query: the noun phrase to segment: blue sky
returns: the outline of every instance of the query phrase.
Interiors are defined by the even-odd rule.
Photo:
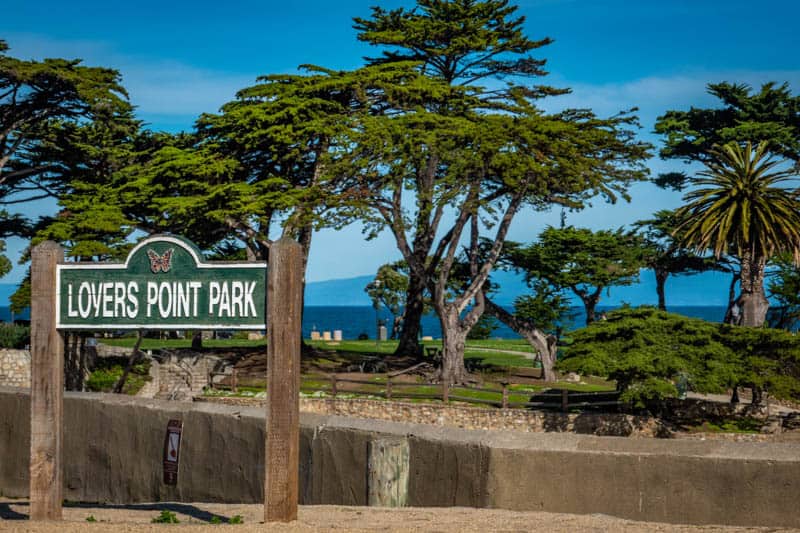
[[[368,0],[270,2],[266,1],[168,1],[110,2],[78,1],[13,2],[3,7],[0,36],[10,44],[12,56],[28,58],[73,57],[119,70],[139,114],[153,129],[173,131],[189,129],[198,113],[213,112],[261,74],[291,71],[306,62],[344,70],[362,65],[362,57],[376,52],[357,41],[351,20],[353,16],[369,16],[371,5],[394,7],[411,3]],[[789,0],[740,1],[684,0],[520,0],[518,13],[526,17],[526,31],[531,38],[552,37],[556,43],[539,50],[551,74],[542,82],[573,89],[573,93],[543,103],[551,111],[569,107],[590,107],[603,116],[636,106],[642,121],[641,137],[657,144],[659,139],[651,134],[656,117],[666,110],[715,105],[715,101],[705,94],[705,84],[724,80],[758,85],[767,81],[789,82],[794,93],[800,92],[800,59],[796,26],[800,13],[800,2]],[[374,273],[378,266],[399,256],[388,234],[365,244],[356,225],[341,231],[324,230],[316,236],[308,273],[309,282]],[[599,201],[590,209],[567,216],[570,224],[595,228],[612,228],[649,216],[654,210],[679,206],[681,195],[662,191],[646,183],[632,188],[633,203],[609,206]],[[530,242],[546,224],[558,224],[558,213],[523,213],[518,216],[510,231],[510,239]],[[653,174],[682,167],[680,163],[651,160]],[[2,282],[17,282],[25,270],[19,267]],[[11,242],[11,252],[16,253],[22,243]],[[53,208],[43,203],[41,211]]]

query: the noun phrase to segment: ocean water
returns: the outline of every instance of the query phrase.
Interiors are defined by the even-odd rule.
[[[29,309],[25,309],[22,313],[12,313],[9,307],[0,307],[0,322],[9,322],[19,320],[27,321],[30,320],[30,314]]]
[[[343,339],[357,339],[361,334],[365,334],[371,339],[376,339],[377,319],[383,320],[389,329],[392,323],[392,316],[384,308],[376,315],[374,308],[367,306],[305,306],[302,327],[303,338],[309,338],[312,330],[327,331],[342,330]],[[722,322],[726,308],[718,306],[676,306],[669,308],[669,311],[713,322]],[[436,338],[441,338],[441,329],[439,321],[435,314],[430,314],[423,317],[422,324],[422,334]],[[583,326],[585,322],[585,314],[582,307],[574,307],[571,312],[572,320],[565,322],[565,329],[569,331]],[[516,339],[520,336],[500,322],[498,327],[492,334],[492,338]],[[11,321],[12,315],[8,307],[0,307],[0,321],[7,322]],[[16,320],[30,320],[29,309],[12,317]],[[598,312],[612,310],[616,307],[598,306]]]
[[[377,315],[373,307],[319,306],[305,306],[302,326],[304,338],[309,338],[312,330],[327,331],[342,330],[343,339],[355,339],[363,333],[373,340],[376,336],[378,319],[383,320],[389,329],[392,322],[392,316],[383,308]],[[718,306],[676,306],[667,309],[672,312],[713,322],[719,322],[723,320],[726,308]],[[423,317],[422,324],[422,334],[436,338],[441,338],[441,326],[435,314],[430,314]],[[585,314],[583,308],[574,307],[570,313],[575,318],[565,324],[565,330],[580,328],[585,324]],[[520,336],[500,322],[498,327],[492,334],[492,338],[516,339]],[[612,310],[616,307],[598,306],[598,312]]]

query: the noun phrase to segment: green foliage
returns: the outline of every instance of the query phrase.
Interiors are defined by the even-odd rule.
[[[86,519],[87,522],[97,522],[96,518],[92,515],[88,515]]]
[[[373,306],[377,308],[382,305],[388,309],[393,315],[397,315],[405,305],[405,299],[408,288],[408,276],[404,271],[408,270],[403,262],[398,262],[394,263],[382,265],[379,269],[373,281],[368,284],[364,290],[373,302]]]
[[[2,323],[0,326],[0,348],[4,348],[21,349],[30,344],[30,328],[26,326],[19,326],[11,324]]]
[[[735,356],[735,381],[742,386],[753,387],[780,399],[800,400],[800,338],[786,331],[766,328],[753,328],[724,325],[720,328],[721,340]]]
[[[216,516],[212,516],[209,522],[212,524],[217,525],[222,524],[222,520],[220,517],[215,515]]]
[[[594,310],[603,291],[612,286],[630,285],[638,279],[639,271],[643,264],[644,254],[635,235],[618,230],[602,230],[596,231],[569,226],[561,228],[548,227],[539,236],[539,241],[524,247],[516,243],[506,243],[506,262],[512,267],[523,272],[529,283],[547,282],[556,290],[570,290],[582,300],[587,309],[587,323],[593,320]]]
[[[771,297],[778,305],[771,309],[770,326],[775,328],[791,330],[796,329],[800,318],[800,269],[788,254],[782,254],[773,259],[772,265],[776,267],[771,273],[771,278],[768,284],[768,289]]]
[[[678,158],[690,161],[707,161],[715,147],[732,142],[739,144],[746,142],[759,143],[763,141],[768,143],[768,150],[796,162],[800,161],[800,122],[796,119],[800,111],[800,96],[792,96],[787,83],[779,85],[773,82],[764,84],[758,92],[753,92],[748,85],[723,82],[708,85],[708,92],[721,100],[721,108],[692,108],[688,111],[669,111],[657,119],[655,131],[667,137],[660,155],[665,158]]]
[[[26,308],[30,307],[31,295],[30,270],[26,275],[26,276],[13,294],[9,298],[11,311],[15,313],[21,313]]]
[[[534,42],[523,34],[524,17],[514,17],[517,6],[509,6],[507,0],[463,1],[418,0],[417,5],[409,10],[402,8],[389,11],[373,6],[371,19],[354,18],[359,40],[385,48],[382,57],[371,59],[372,63],[412,61],[420,63],[421,69],[443,79],[448,83],[471,84],[489,78],[503,79],[508,76],[527,77],[544,75],[544,60],[534,58],[527,53],[553,42],[548,37]],[[527,93],[540,95],[544,88],[534,94],[532,89],[527,89]]]
[[[95,367],[87,380],[86,385],[87,389],[94,392],[112,392],[114,386],[121,376],[128,361],[126,357],[104,357],[97,359]],[[134,395],[143,387],[146,382],[150,380],[149,372],[150,366],[150,361],[145,358],[133,366],[127,378],[123,391],[126,394]]]
[[[82,66],[79,60],[47,59],[40,61],[26,61],[7,56],[8,47],[4,41],[0,41],[0,145],[0,195],[5,196],[12,192],[36,191],[34,197],[43,192],[29,185],[32,183],[48,183],[59,170],[57,164],[42,166],[39,157],[54,146],[53,129],[77,127],[122,109],[130,109],[125,91],[119,82],[119,72],[110,69]]]
[[[235,516],[231,517],[228,523],[231,524],[243,524],[244,520],[242,516],[240,515],[233,515]]]
[[[701,432],[718,433],[741,433],[745,434],[760,433],[764,423],[764,421],[756,418],[747,417],[717,422],[705,422],[701,425],[690,429]]]
[[[800,203],[796,193],[785,186],[797,176],[794,172],[776,169],[782,161],[770,158],[767,142],[762,142],[754,149],[749,141],[743,145],[731,143],[710,151],[711,159],[697,179],[692,180],[695,187],[683,197],[686,204],[676,211],[677,231],[683,242],[699,251],[710,249],[718,257],[729,252],[740,257],[749,256],[753,261],[767,259],[780,252],[792,253],[796,261],[800,261]]]
[[[485,340],[490,338],[493,331],[499,327],[499,323],[495,317],[484,313],[471,329],[467,335],[467,339],[472,340]]]
[[[716,325],[699,320],[659,311],[653,308],[644,307],[633,309],[622,309],[609,314],[607,320],[595,322],[573,333],[573,343],[565,349],[566,355],[556,366],[561,371],[600,376],[616,381],[623,399],[643,406],[647,401],[677,396],[676,384],[680,374],[685,374],[693,390],[709,393],[721,393],[736,382],[736,361],[728,347],[721,342]]]
[[[152,523],[157,523],[176,524],[180,523],[180,521],[175,513],[167,510],[162,510],[159,515],[151,520]]]
[[[563,291],[557,289],[549,283],[541,279],[528,279],[528,285],[533,290],[531,294],[517,296],[513,302],[514,310],[514,316],[527,322],[546,332],[558,335],[562,331],[569,328],[574,317],[570,312],[571,307],[569,299],[565,297]]]
[[[113,173],[128,162],[130,139],[139,127],[120,81],[119,73],[111,69],[82,66],[78,60],[48,59],[41,61],[22,61],[0,52],[0,198],[9,199],[8,204],[22,204],[48,197],[57,197],[61,210],[57,218],[43,218],[32,227],[24,215],[0,214],[0,235],[34,236],[32,245],[44,239],[52,239],[65,244],[71,254],[77,257],[109,257],[109,247],[121,243],[130,231],[127,222],[108,198],[107,187]],[[0,260],[0,272],[11,266]]]
[[[594,323],[573,333],[573,343],[566,349],[566,357],[557,364],[560,370],[604,377],[616,381],[623,398],[642,406],[649,401],[677,396],[676,382],[686,378],[691,389],[703,393],[724,393],[733,386],[753,387],[782,399],[800,399],[800,338],[785,331],[716,324],[643,307],[634,309],[623,309],[610,313],[607,320]]]

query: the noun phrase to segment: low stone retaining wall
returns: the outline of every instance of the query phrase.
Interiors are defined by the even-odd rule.
[[[636,439],[569,434],[480,431],[305,413],[301,417],[300,452],[300,501],[305,504],[367,505],[367,465],[369,444],[377,438],[406,439],[409,451],[408,504],[412,506],[464,506],[588,514],[601,513],[638,520],[695,524],[721,524],[800,528],[800,444]],[[122,503],[173,501],[263,502],[265,420],[263,408],[159,401],[100,394],[66,393],[64,404],[64,498],[75,501]],[[0,492],[9,497],[27,496],[30,443],[30,400],[25,389],[0,388]],[[166,424],[171,417],[183,419],[183,435],[177,487],[162,485],[161,463]]]
[[[30,388],[31,370],[31,359],[29,350],[5,349],[0,349],[0,386],[21,387]]]
[[[427,403],[415,403],[362,399],[300,398],[300,412],[327,415],[334,415],[408,423],[432,425],[474,430],[511,430],[527,432],[563,432],[604,436],[639,437],[669,437],[671,432],[656,418],[614,413],[568,413],[537,411],[521,409],[484,409],[464,406]],[[208,402],[242,406],[265,405],[264,400],[236,397],[210,397],[194,397],[195,402]]]

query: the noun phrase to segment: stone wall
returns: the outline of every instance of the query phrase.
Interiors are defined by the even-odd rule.
[[[513,409],[489,409],[452,405],[360,399],[306,398],[300,398],[300,412],[327,415],[336,415],[475,430],[511,430],[527,432],[567,432],[608,436],[643,437],[664,437],[669,435],[669,430],[656,418],[616,413],[567,413]],[[196,397],[194,401],[206,401],[231,405],[265,405],[264,400],[233,397]]]
[[[31,359],[29,350],[0,349],[0,386],[21,387],[29,388],[31,376]]]
[[[208,383],[210,373],[221,359],[219,357],[202,354],[188,354],[184,351],[174,353],[164,350],[159,356],[154,358],[153,364],[157,375],[154,386],[158,386],[154,396],[160,399],[165,399],[191,401],[192,397],[200,393]]]
[[[636,439],[555,433],[533,433],[472,430],[308,414],[301,415],[299,476],[301,504],[367,505],[367,464],[369,443],[378,438],[406,439],[409,446],[409,504],[413,506],[463,506],[575,513],[601,513],[638,520],[696,524],[721,524],[779,527],[800,527],[800,444]],[[191,404],[86,393],[66,393],[64,404],[64,498],[75,501],[122,503],[173,501],[263,502],[265,420],[263,408],[200,403]],[[0,492],[10,497],[27,496],[30,428],[29,395],[22,389],[0,389]],[[184,426],[177,487],[162,485],[161,461],[166,424],[170,418],[182,418]]]

